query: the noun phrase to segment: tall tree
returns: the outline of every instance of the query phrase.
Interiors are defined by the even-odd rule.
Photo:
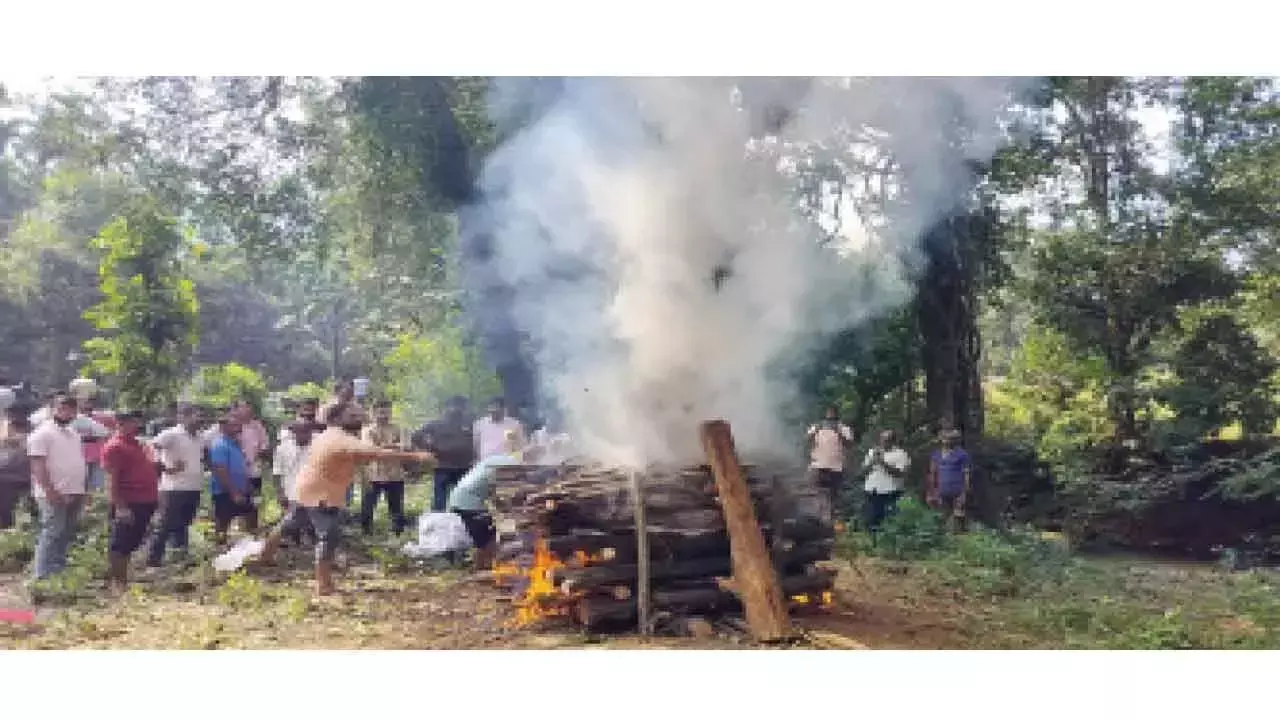
[[[92,371],[118,384],[118,398],[124,405],[143,410],[158,410],[176,395],[198,341],[198,307],[193,285],[183,265],[190,246],[174,219],[164,214],[152,197],[138,194],[128,204],[121,214],[105,227],[94,243],[104,253],[99,270],[103,300],[85,313],[100,334],[84,343]]]

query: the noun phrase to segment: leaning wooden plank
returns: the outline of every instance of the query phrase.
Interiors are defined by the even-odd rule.
[[[730,427],[725,421],[704,422],[701,427],[701,440],[715,480],[729,537],[735,590],[739,594],[745,610],[745,617],[754,637],[760,642],[774,642],[790,638],[794,635],[780,583],[757,519],[743,470],[738,461]]]

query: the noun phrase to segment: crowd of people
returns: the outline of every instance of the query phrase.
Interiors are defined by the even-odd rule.
[[[497,533],[484,504],[498,464],[553,460],[564,438],[548,434],[545,427],[529,428],[506,412],[505,402],[496,397],[481,417],[473,420],[464,397],[450,398],[440,417],[410,432],[392,423],[391,403],[380,399],[365,406],[349,383],[340,383],[326,403],[314,397],[302,400],[274,439],[247,399],[217,410],[176,404],[160,417],[149,420],[138,411],[99,412],[90,398],[58,392],[37,410],[19,401],[8,406],[0,433],[0,529],[11,529],[25,497],[39,528],[31,574],[35,581],[50,578],[66,569],[68,552],[78,534],[87,498],[102,492],[109,509],[107,585],[118,592],[127,586],[132,556],[144,547],[147,567],[162,568],[168,551],[179,558],[187,554],[190,529],[204,506],[209,510],[215,544],[227,548],[229,530],[238,522],[246,535],[265,538],[257,563],[272,564],[283,545],[314,546],[316,594],[333,592],[333,562],[348,524],[372,534],[376,507],[385,499],[394,534],[402,534],[409,524],[404,508],[406,483],[429,474],[433,482],[431,511],[456,513],[472,536],[478,566],[491,557]],[[283,516],[272,528],[260,528],[259,510],[266,491],[272,490]],[[358,513],[352,513],[357,487],[361,493]]]
[[[299,402],[274,439],[247,398],[216,410],[177,403],[156,419],[135,411],[101,412],[90,394],[56,393],[39,409],[10,399],[0,431],[0,530],[11,529],[24,498],[39,526],[31,576],[41,581],[65,570],[69,549],[78,535],[87,498],[101,492],[109,509],[107,585],[118,591],[127,586],[132,556],[145,546],[146,566],[160,569],[170,551],[180,560],[188,551],[190,529],[204,506],[208,508],[215,544],[226,548],[234,523],[248,536],[265,538],[257,563],[272,564],[283,545],[314,546],[316,593],[333,592],[333,564],[347,525],[372,534],[376,507],[385,501],[393,533],[401,535],[410,524],[405,511],[406,483],[429,474],[432,481],[431,511],[457,514],[472,540],[478,569],[491,562],[497,533],[485,505],[499,466],[514,463],[556,464],[567,454],[567,439],[508,415],[503,400],[495,397],[481,417],[473,418],[463,397],[448,399],[439,418],[411,431],[393,424],[391,403],[357,398],[352,382],[340,383],[326,402],[310,397]],[[912,461],[892,430],[884,430],[853,474],[846,458],[856,440],[833,407],[807,432],[812,476],[826,493],[833,519],[837,496],[851,474],[863,481],[867,529],[874,533],[895,509]],[[972,483],[972,462],[955,430],[944,430],[925,474],[926,500],[962,527]],[[283,515],[273,528],[261,529],[259,511],[269,487]],[[351,512],[359,488],[359,513]]]
[[[810,469],[818,485],[825,491],[830,513],[834,517],[839,494],[852,470],[863,480],[865,526],[873,537],[889,515],[893,513],[904,491],[906,478],[911,465],[911,455],[900,445],[896,431],[884,430],[878,434],[876,445],[868,450],[860,466],[855,469],[848,467],[847,454],[856,441],[852,429],[840,421],[837,408],[829,407],[823,420],[808,428],[807,437],[810,456]],[[937,450],[932,450],[924,477],[925,500],[929,505],[943,512],[954,529],[964,529],[968,503],[972,493],[973,461],[961,443],[962,433],[948,426],[939,433]]]

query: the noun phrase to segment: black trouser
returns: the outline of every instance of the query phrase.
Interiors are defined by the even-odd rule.
[[[258,511],[251,496],[247,497],[240,503],[235,503],[229,494],[213,495],[214,533],[221,538],[225,536],[233,520],[239,517],[244,518],[245,530],[250,533],[255,533],[258,528]]]
[[[8,529],[14,527],[16,511],[24,498],[28,499],[28,507],[30,511],[30,482],[0,482],[0,529]],[[38,518],[38,512],[32,512],[32,516]]]
[[[454,509],[453,511],[462,521],[472,540],[473,544],[477,550],[483,550],[489,547],[495,540],[497,535],[495,526],[492,516],[483,511],[474,511]]]
[[[866,497],[866,522],[868,531],[874,532],[894,511],[902,493],[898,491],[888,492],[867,492]]]
[[[128,556],[140,547],[148,531],[151,518],[158,506],[154,503],[127,503],[131,516],[128,522],[123,521],[118,514],[113,513],[111,521],[108,548],[109,553]]]
[[[451,468],[436,468],[433,475],[433,495],[431,508],[433,512],[441,512],[445,510],[449,494],[466,473],[467,469]]]
[[[365,488],[362,495],[360,511],[360,520],[363,531],[369,534],[372,530],[373,516],[380,495],[385,494],[394,532],[397,536],[402,533],[407,525],[403,507],[405,488],[405,481],[391,481],[389,482],[371,482]]]
[[[174,549],[184,552],[188,549],[189,529],[198,511],[201,500],[201,490],[187,491],[172,490],[160,492],[160,518],[149,547],[148,566],[161,566],[166,546],[171,541]]]

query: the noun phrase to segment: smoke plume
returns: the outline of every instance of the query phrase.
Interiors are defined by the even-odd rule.
[[[648,79],[566,79],[553,88],[526,80],[499,80],[492,98],[495,117],[522,125],[489,159],[480,180],[481,202],[469,209],[475,231],[487,237],[483,274],[506,289],[511,319],[527,340],[542,398],[557,407],[578,449],[601,461],[634,467],[700,458],[696,428],[702,419],[728,419],[743,455],[770,454],[793,446],[801,429],[782,427],[778,413],[795,395],[788,369],[821,340],[910,300],[920,236],[927,226],[963,203],[971,190],[970,162],[988,160],[1003,140],[999,116],[1009,105],[1014,83],[1005,79],[745,80],[690,78]],[[863,216],[849,209],[874,197],[883,213]]]

